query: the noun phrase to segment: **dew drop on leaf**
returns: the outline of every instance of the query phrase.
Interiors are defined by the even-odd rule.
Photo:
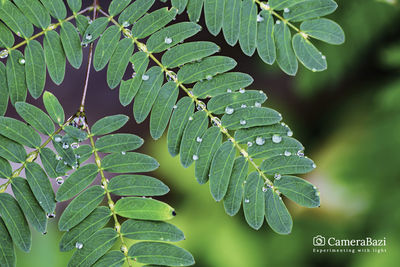
[[[0,58],[2,59],[7,58],[9,53],[7,49],[3,49],[5,50],[0,51]]]
[[[142,75],[142,80],[146,81],[149,80],[149,75]]]
[[[83,248],[83,244],[79,242],[76,242],[75,247],[79,250]]]
[[[242,120],[244,119],[240,120],[240,124],[242,125],[246,125],[247,121],[246,123],[246,120]]]
[[[256,144],[260,146],[265,144],[265,140],[261,137],[257,137],[256,140]]]
[[[276,134],[275,133],[272,137],[272,142],[275,143],[280,143],[282,141],[282,137],[280,135]]]
[[[173,38],[167,37],[166,36],[164,42],[167,44],[171,44],[173,40],[171,39]]]
[[[234,109],[228,106],[228,107],[225,108],[225,113],[229,115],[230,115],[234,113]]]

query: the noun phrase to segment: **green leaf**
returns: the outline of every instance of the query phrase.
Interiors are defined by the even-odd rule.
[[[153,139],[159,139],[163,134],[166,128],[174,106],[177,100],[179,92],[178,86],[175,82],[171,81],[163,85],[158,95],[151,112],[150,121],[150,133]]]
[[[225,3],[223,19],[223,34],[225,39],[229,45],[234,46],[237,42],[239,38],[240,21],[241,3],[243,1],[237,0],[233,0],[228,3],[227,5],[225,1]]]
[[[129,119],[129,117],[125,115],[114,115],[112,116],[108,116],[101,119],[96,122],[92,127],[92,135],[104,135],[115,131],[118,130],[124,126]]]
[[[17,6],[23,13],[27,19],[31,22],[37,27],[44,29],[45,29],[50,25],[51,21],[50,15],[49,14],[45,8],[41,5],[41,3],[36,0],[30,0],[26,1],[22,0],[14,0],[14,2]]]
[[[9,95],[9,91],[7,83],[7,79],[6,68],[2,62],[0,62],[0,115],[4,115],[7,109],[8,105]],[[2,33],[0,31],[0,37]]]
[[[24,123],[12,118],[4,117],[0,117],[0,134],[23,145],[33,148],[38,148],[41,143],[41,138],[39,134],[30,127]]]
[[[131,0],[112,0],[110,4],[108,9],[109,13],[109,15],[114,16],[120,13],[130,4]]]
[[[298,64],[295,53],[293,51],[291,44],[291,35],[290,30],[286,23],[281,22],[283,21],[278,20],[274,27],[274,35],[276,46],[277,51],[276,52],[276,59],[278,64],[283,71],[289,75],[294,76],[297,72],[298,68]]]
[[[130,63],[131,62],[136,74],[136,76],[140,76],[140,80],[142,76],[146,71],[149,64],[149,58],[148,54],[142,51],[140,51],[135,53],[134,53],[130,59]]]
[[[240,26],[239,43],[242,50],[246,55],[251,56],[254,54],[256,48],[257,32],[257,10],[258,8],[256,3],[252,0],[244,0],[242,3],[241,9],[240,22]]]
[[[187,168],[194,162],[192,161],[198,160],[198,155],[196,155],[198,149],[200,144],[199,139],[204,133],[207,129],[209,123],[207,114],[203,110],[195,113],[193,117],[189,117],[189,121],[186,127],[182,137],[182,141],[180,147],[180,161],[183,167]]]
[[[73,151],[76,153],[76,157],[78,158],[78,161],[80,164],[84,162],[90,158],[92,156],[93,152],[93,148],[89,145],[81,145],[81,146]]]
[[[226,72],[234,68],[237,64],[237,62],[231,58],[223,56],[213,56],[204,59],[200,62],[191,63],[183,66],[178,72],[178,80],[183,83],[187,84],[192,83],[206,79],[209,80],[213,78],[217,74]]]
[[[118,43],[121,37],[121,31],[119,27],[114,24],[106,29],[100,38],[96,46],[95,52],[93,58],[93,65],[96,71],[102,70],[107,64],[118,45]]]
[[[105,136],[102,137],[97,139],[95,145],[96,149],[100,152],[106,153],[117,152],[123,152],[135,150],[143,145],[144,141],[143,139],[135,135],[131,134],[114,134]]]
[[[104,198],[105,190],[97,185],[86,190],[81,194],[71,201],[71,202],[64,211],[60,218],[59,223],[58,222],[60,231],[65,231],[69,230],[80,223],[83,220],[101,203]]]
[[[202,41],[200,42],[194,42],[181,44],[174,47],[165,52],[162,57],[162,64],[169,68],[174,68],[184,64],[196,61],[211,55],[219,51],[220,48],[215,44],[211,42],[206,42]]]
[[[172,7],[169,11],[168,8],[163,8],[155,11],[146,15],[142,18],[136,22],[132,28],[132,35],[136,38],[141,39],[146,37],[157,31],[166,25],[174,19],[177,13],[177,9]]]
[[[277,156],[282,154],[287,155],[295,154],[299,151],[305,150],[303,146],[300,142],[293,138],[283,136],[280,142],[276,143],[272,141],[268,138],[267,140],[261,137],[258,138],[259,143],[253,143],[248,149],[248,154],[253,158],[263,158]]]
[[[257,137],[264,138],[270,138],[275,134],[276,134],[280,136],[285,136],[285,135],[289,136],[293,134],[291,130],[284,124],[274,124],[272,125],[253,127],[245,129],[241,129],[235,132],[235,138],[238,143],[244,144],[250,142],[254,143]]]
[[[291,6],[289,12],[284,12],[284,18],[291,21],[295,22],[324,16],[332,13],[336,10],[337,6],[336,2],[332,0],[308,0],[306,1],[302,1],[296,4]]]
[[[247,176],[249,165],[247,160],[243,157],[239,157],[235,159],[228,187],[227,192],[223,200],[224,208],[227,214],[233,216],[237,214],[240,208],[242,202],[244,191],[244,187],[243,187],[245,180]]]
[[[88,44],[96,40],[105,30],[110,20],[106,17],[100,17],[96,19],[95,19],[87,28],[84,34],[83,33],[82,43],[84,44]]]
[[[129,60],[134,50],[134,45],[133,41],[129,38],[123,38],[118,44],[112,56],[108,65],[107,74],[107,81],[109,88],[114,89],[119,84],[122,78],[129,63]]]
[[[69,143],[61,143],[53,141],[53,145],[61,158],[58,163],[59,166],[59,164],[72,166],[77,167],[77,160],[74,152],[70,145],[67,144]],[[59,169],[58,167],[56,168],[57,172],[62,172],[66,171],[65,168]],[[68,145],[68,147],[64,148],[64,144]],[[69,167],[67,166],[62,166],[65,167]]]
[[[27,155],[25,150],[22,145],[19,144],[7,138],[0,135],[0,157],[2,157],[10,161],[18,163],[23,163],[25,160]]]
[[[9,233],[2,219],[0,217],[0,241],[1,239],[0,246],[0,252],[1,250],[0,257],[0,262],[6,266],[16,266],[16,257],[13,242]]]
[[[69,251],[76,248],[76,243],[79,242],[84,244],[90,236],[98,230],[106,225],[110,219],[112,215],[110,210],[108,207],[100,206],[95,209],[92,213],[81,222],[77,225],[64,234],[61,240],[59,245],[60,247],[60,251],[64,252]]]
[[[312,37],[331,44],[338,45],[343,44],[345,40],[345,35],[341,27],[335,22],[331,20],[323,18],[316,18],[318,19],[308,20],[303,22],[300,26],[300,30],[305,33]]]
[[[265,194],[265,216],[268,223],[272,230],[273,230],[279,234],[288,234],[291,232],[293,224],[292,219],[287,209],[280,196],[276,192],[269,188],[268,188]]]
[[[87,17],[82,15],[77,15],[75,21],[76,19],[76,25],[81,35],[83,36],[87,28],[90,24],[89,23],[90,18]]]
[[[263,179],[258,172],[253,172],[247,178],[244,190],[244,202],[243,207],[245,218],[247,222],[250,226],[256,230],[260,229],[263,223],[264,218],[265,206],[265,197],[263,191],[267,189],[263,187],[264,183]]]
[[[40,151],[40,158],[44,168],[47,174],[50,178],[55,178],[63,175],[66,173],[61,173],[56,170],[57,165],[59,162],[59,160],[57,160],[57,155],[49,148],[42,148]]]
[[[120,15],[118,19],[118,21],[121,25],[124,24],[133,24],[149,10],[153,4],[154,4],[155,0],[136,0],[125,9]]]
[[[261,107],[247,107],[245,108],[241,108],[237,109],[231,114],[225,114],[222,118],[222,125],[228,129],[233,130],[244,128],[248,128],[256,126],[270,125],[279,122],[282,118],[281,114],[274,110],[269,108]]]
[[[183,249],[173,245],[165,243],[151,242],[140,242],[131,246],[129,250],[128,255],[136,261],[140,263],[147,264],[154,264],[172,266],[189,266],[195,264],[193,257],[190,253]]]
[[[68,5],[73,12],[76,13],[79,11],[80,11],[82,4],[82,0],[67,0]]]
[[[271,65],[275,62],[276,58],[276,50],[274,36],[274,20],[271,14],[267,11],[263,10],[260,15],[263,20],[258,23],[257,30],[257,50],[260,57],[264,62]]]
[[[210,100],[207,104],[208,110],[214,114],[222,114],[228,111],[230,113],[243,106],[258,106],[265,102],[267,97],[263,91],[248,90],[244,92],[226,93],[218,95],[210,99]]]
[[[108,188],[110,192],[116,195],[123,196],[159,196],[164,195],[169,192],[169,188],[164,183],[157,179],[152,177],[141,175],[121,175],[113,177],[110,182]]]
[[[44,46],[44,53],[48,71],[51,78],[54,83],[58,85],[64,80],[65,72],[66,58],[59,35],[54,31],[47,31],[43,42]]]
[[[138,90],[142,82],[142,80],[141,76],[136,75],[135,77],[126,81],[121,80],[121,84],[119,90],[119,95],[120,103],[124,106],[125,106],[129,105],[132,101]]]
[[[299,2],[303,1],[305,0],[269,0],[268,3],[271,8],[275,10],[283,10],[284,8],[288,8]]]
[[[1,218],[4,222],[11,237],[16,246],[26,252],[29,252],[31,247],[31,233],[27,222],[22,211],[17,202],[12,196],[7,193],[0,193],[0,212]]]
[[[299,33],[293,36],[292,42],[293,48],[296,55],[300,62],[307,68],[314,72],[319,71],[323,71],[327,69],[327,65],[326,58],[309,40],[306,39]]]
[[[223,199],[227,191],[234,162],[236,151],[234,146],[231,141],[227,141],[222,144],[215,154],[211,164],[209,179],[210,181],[210,190],[213,197],[217,202]]]
[[[13,50],[9,52],[9,57],[6,65],[7,83],[10,97],[10,101],[14,106],[17,101],[25,101],[27,94],[27,87],[25,79],[25,66],[22,64],[20,64],[20,60],[24,59],[24,58],[21,52],[17,50]]]
[[[143,122],[147,117],[150,112],[153,105],[161,88],[164,78],[163,74],[163,70],[158,66],[154,66],[147,71],[142,77],[142,82],[140,86],[134,102],[133,111],[134,117],[137,123]]]
[[[37,163],[31,162],[26,164],[25,171],[27,180],[32,191],[35,197],[38,201],[40,205],[46,213],[53,213],[55,209],[56,205],[55,196],[53,191],[52,186],[46,174],[40,166]]]
[[[43,92],[46,80],[46,65],[44,53],[42,47],[38,41],[32,40],[27,43],[25,50],[25,61],[26,81],[28,89],[33,98],[37,99]]]
[[[11,1],[1,1],[0,8],[0,15],[2,22],[3,22],[15,33],[19,36],[23,37],[24,38],[29,38],[33,33],[33,26],[28,20]]]
[[[79,69],[82,63],[83,56],[81,43],[79,35],[74,26],[69,22],[65,22],[61,24],[60,35],[62,44],[67,58],[70,63],[74,68]]]
[[[171,119],[168,132],[167,139],[168,151],[173,157],[179,153],[182,136],[185,128],[189,120],[189,117],[192,116],[194,108],[193,101],[190,97],[184,97],[179,100],[173,113]]]
[[[205,98],[208,96],[215,96],[224,93],[229,92],[233,92],[246,87],[253,83],[253,78],[247,74],[243,73],[235,72],[230,72],[224,74],[218,75],[214,77],[210,80],[207,80],[203,82],[199,82],[194,85],[193,90],[194,95],[200,98]]]
[[[315,164],[312,160],[308,158],[295,155],[287,156],[282,155],[273,157],[263,162],[260,167],[263,172],[273,175],[274,174],[302,174],[307,173],[311,171],[315,168]]]
[[[127,238],[137,240],[149,240],[171,242],[176,242],[184,240],[184,235],[182,231],[175,226],[171,224],[165,222],[149,221],[131,220],[127,220],[122,224],[121,231],[122,235]]]
[[[0,23],[0,47],[7,48],[9,48],[13,46],[14,42],[14,37],[11,31],[1,22]]]
[[[72,141],[78,140],[78,142],[80,142],[87,139],[88,137],[87,133],[84,131],[76,127],[70,125],[66,125],[63,129],[66,134],[70,137],[74,139],[76,139]]]
[[[293,201],[302,206],[310,208],[319,207],[320,203],[320,199],[319,194],[317,188],[307,181],[303,179],[297,177],[291,176],[283,176],[279,179],[275,179],[274,185],[276,189],[280,191],[284,195]]]
[[[69,267],[87,266],[91,266],[113,246],[116,241],[118,237],[118,233],[111,228],[105,228],[100,230],[95,233],[84,243],[81,249],[76,250],[68,264]]]
[[[16,112],[29,124],[40,132],[47,135],[51,135],[55,130],[54,124],[48,116],[47,114],[46,114],[40,109],[30,104],[23,102],[19,102],[15,104]]]
[[[134,219],[148,220],[159,221],[169,220],[173,218],[176,214],[173,208],[166,203],[149,198],[135,197],[129,197],[118,200],[115,206],[115,213],[123,217]]]
[[[178,10],[178,14],[181,14],[185,9],[188,2],[188,0],[171,0],[172,6],[176,7]]]
[[[204,12],[206,25],[210,33],[215,36],[219,33],[222,27],[223,22],[223,18],[222,14],[224,14],[224,10],[225,0],[204,0]]]
[[[159,167],[159,163],[153,158],[147,155],[134,152],[127,152],[123,154],[121,153],[116,153],[108,155],[102,159],[102,166],[105,171],[116,173],[128,173],[147,172],[155,170]]]
[[[205,133],[198,140],[196,137],[196,141],[201,141],[198,147],[196,154],[198,158],[195,163],[195,176],[197,180],[201,185],[207,182],[209,178],[208,176],[211,164],[213,158],[215,153],[221,145],[222,141],[222,135],[219,128],[214,126],[205,131]]]
[[[167,27],[150,36],[146,44],[149,52],[156,53],[164,51],[173,46],[196,34],[201,30],[201,26],[195,23],[191,22],[182,22]]]
[[[67,13],[65,5],[62,0],[40,0],[47,9],[52,16],[59,20],[64,20],[67,14]]]
[[[1,157],[0,158],[0,177],[3,178],[10,178],[12,175],[12,168],[9,162]]]
[[[190,21],[198,22],[200,18],[204,0],[189,0],[187,7],[187,11]]]
[[[101,257],[93,266],[94,267],[121,267],[124,263],[126,259],[125,255],[122,252],[118,251],[110,251]]]
[[[50,116],[53,121],[59,125],[60,125],[64,124],[65,116],[63,108],[58,100],[51,92],[45,91],[43,95],[43,102],[47,112]]]
[[[41,207],[37,201],[30,188],[28,183],[25,179],[18,177],[12,179],[12,190],[17,200],[19,205],[23,211],[28,221],[33,225],[35,229],[41,233],[45,233],[47,226],[47,219],[45,211]]]
[[[56,200],[59,202],[65,201],[73,197],[78,194],[93,182],[97,175],[99,171],[98,167],[94,164],[88,164],[81,167],[74,172],[68,177],[58,190],[56,196]]]

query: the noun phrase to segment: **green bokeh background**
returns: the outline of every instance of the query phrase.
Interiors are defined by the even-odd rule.
[[[318,186],[321,192],[321,208],[307,209],[286,201],[294,219],[294,227],[291,236],[281,236],[272,232],[266,224],[257,232],[247,226],[241,212],[232,218],[225,214],[222,204],[214,201],[210,195],[208,185],[198,185],[194,179],[193,168],[185,169],[179,165],[179,158],[173,158],[167,153],[165,137],[157,141],[151,140],[148,133],[148,125],[129,125],[122,130],[135,133],[145,138],[146,142],[143,151],[153,156],[160,162],[161,166],[154,174],[171,188],[169,195],[163,199],[176,208],[178,215],[172,222],[184,231],[187,239],[178,244],[191,251],[195,258],[197,267],[335,266],[370,267],[391,266],[400,266],[400,214],[398,206],[400,199],[400,14],[399,5],[372,0],[339,0],[339,10],[331,17],[342,25],[346,33],[346,44],[342,46],[332,46],[316,43],[328,60],[328,70],[322,73],[313,73],[301,67],[298,77],[289,78],[276,68],[265,65],[256,56],[249,58],[242,56],[239,47],[229,48],[219,36],[215,40],[222,48],[222,53],[238,60],[240,70],[255,76],[254,89],[263,89],[269,97],[268,106],[278,109],[294,131],[295,135],[306,147],[306,154],[315,160],[318,166],[316,170],[303,177]],[[58,242],[61,236],[55,220],[50,223],[48,235],[34,234],[32,251],[29,255],[18,250],[18,267],[52,267],[65,266],[71,254],[58,252]],[[319,234],[328,237],[355,239],[369,237],[387,240],[386,253],[329,253],[321,254],[313,253],[312,238]],[[123,109],[118,102],[118,93],[107,90],[103,73],[95,74],[88,97],[88,119],[92,122],[103,116],[122,112],[131,115],[131,109]],[[63,104],[73,103],[70,112],[74,112],[79,96],[72,88],[79,93],[82,85],[75,78],[84,74],[70,69],[66,76],[71,78],[63,90],[54,87],[48,88],[63,100]],[[204,30],[198,39],[205,40],[214,38]],[[106,7],[108,1],[102,1]]]

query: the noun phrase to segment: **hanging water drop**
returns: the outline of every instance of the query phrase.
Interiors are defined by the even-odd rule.
[[[25,60],[26,59],[22,58],[20,59],[19,60],[19,64],[24,65],[25,64]]]
[[[207,108],[205,103],[201,101],[198,101],[197,106],[197,110],[201,111],[202,110],[206,110],[206,108]]]
[[[62,185],[64,183],[64,179],[62,177],[58,177],[57,176],[56,181],[58,185]]]
[[[58,143],[61,142],[62,138],[60,136],[56,136],[54,139],[54,141]]]
[[[149,80],[149,75],[144,74],[143,76],[142,74],[142,80],[145,81]]]
[[[288,8],[284,8],[284,13],[289,13],[290,11],[290,9]]]
[[[116,225],[115,226],[115,231],[120,232],[121,228],[121,226],[122,225],[118,224]]]
[[[22,36],[20,32],[18,32],[15,34],[19,37],[21,37]]]
[[[261,103],[257,102],[256,101],[254,106],[260,108],[261,107]]]
[[[242,108],[246,108],[248,106],[246,104],[242,104],[241,107]]]
[[[3,49],[5,50],[0,51],[0,58],[3,59],[8,57],[9,51],[7,49]]]
[[[234,109],[228,106],[228,107],[225,108],[225,113],[229,115],[230,115],[234,113]]]
[[[79,144],[75,142],[76,143],[72,143],[71,146],[71,148],[75,149],[79,148]]]
[[[256,140],[256,144],[260,146],[265,144],[265,139],[261,137],[257,137]]]
[[[196,142],[201,143],[202,142],[202,138],[201,137],[197,137],[196,140]]]
[[[242,125],[246,125],[247,121],[246,123],[246,120],[242,120],[244,119],[240,120],[240,124]]]
[[[167,44],[171,44],[173,40],[171,39],[173,38],[167,37],[166,36],[164,42]]]
[[[282,137],[280,135],[276,134],[275,133],[272,137],[272,142],[276,143],[280,143],[282,141]]]
[[[86,34],[86,38],[85,36],[86,40],[91,40],[92,39],[92,35],[90,34]]]
[[[288,130],[287,135],[288,136],[290,137],[293,136],[293,132],[290,130]]]
[[[242,94],[245,93],[245,89],[244,88],[240,88],[239,92]]]
[[[68,149],[69,147],[70,146],[66,143],[63,143],[62,147],[64,148],[62,149]]]
[[[257,16],[257,22],[261,22],[265,20],[264,19],[259,13]]]
[[[122,27],[126,28],[126,27],[130,26],[129,22],[128,21],[124,21],[122,24]]]
[[[250,147],[254,144],[253,143],[249,141],[247,144],[248,147]]]
[[[75,247],[79,250],[83,248],[83,244],[79,242],[76,242]]]
[[[245,199],[244,202],[245,203],[249,203],[251,201],[249,199]]]
[[[81,156],[79,154],[75,154],[75,158],[78,159],[80,159]]]
[[[286,152],[285,150],[284,155],[288,157],[289,156],[291,156],[291,152],[287,151]]]
[[[50,218],[54,218],[57,216],[53,213],[48,213],[46,214],[47,218],[52,219]]]
[[[275,180],[280,180],[281,179],[281,175],[279,174],[275,174],[274,177]]]
[[[200,158],[196,155],[192,155],[194,156],[192,157],[194,161],[196,161]]]

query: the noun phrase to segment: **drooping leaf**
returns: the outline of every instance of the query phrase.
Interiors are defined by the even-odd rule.
[[[60,218],[58,225],[61,231],[66,231],[72,228],[78,224],[88,216],[102,201],[105,193],[104,189],[97,185],[92,187],[91,187],[74,199],[71,202],[64,211]]]
[[[338,45],[343,44],[345,40],[345,36],[343,31],[339,25],[335,22],[331,20],[324,18],[316,18],[318,19],[307,20],[303,22],[300,26],[300,30],[305,33],[315,38],[330,44]]]
[[[300,34],[293,35],[292,43],[294,51],[297,57],[302,64],[307,68],[314,72],[319,71],[323,71],[327,69],[327,65],[326,58],[310,41],[306,39]]]
[[[9,52],[9,57],[6,66],[7,82],[9,93],[10,101],[14,106],[17,101],[26,101],[27,91],[27,87],[25,77],[25,66],[22,64],[20,64],[21,60],[25,60],[21,52],[17,50],[13,50]]]
[[[51,135],[55,130],[54,124],[51,120],[47,114],[46,114],[40,109],[30,104],[23,102],[19,102],[15,104],[16,112],[29,124],[40,132],[47,135]]]
[[[27,156],[26,152],[23,146],[7,138],[0,135],[0,157],[2,157],[10,161],[18,163],[23,163],[25,160]]]
[[[110,154],[106,156],[102,161],[102,166],[105,171],[116,173],[128,173],[147,172],[155,170],[159,167],[159,163],[153,158],[147,155],[134,152],[127,152],[123,154],[119,153]]]
[[[283,71],[289,75],[294,76],[297,72],[298,68],[298,64],[295,53],[293,51],[291,43],[291,35],[290,30],[286,23],[281,22],[283,21],[278,20],[274,27],[274,37],[276,45],[276,59],[278,64]]]
[[[182,231],[175,226],[171,224],[164,222],[153,221],[149,221],[133,220],[131,219],[126,221],[122,224],[121,231],[122,235],[127,238],[137,240],[149,240],[171,242],[176,242],[180,241],[184,239],[184,235]]]
[[[274,110],[269,108],[261,107],[247,107],[245,108],[239,108],[234,111],[233,114],[225,114],[222,118],[222,125],[229,129],[234,130],[242,128],[248,128],[256,126],[271,125],[279,122],[282,118],[281,114]]]
[[[42,93],[45,85],[46,77],[46,65],[44,53],[43,49],[39,42],[35,40],[31,40],[33,41],[28,42],[25,49],[25,61],[26,81],[28,89],[33,98],[37,99]]]
[[[106,66],[114,52],[116,48],[121,37],[120,27],[114,25],[107,28],[102,35],[97,43],[93,58],[93,65],[96,71],[100,71]]]
[[[172,7],[169,11],[168,8],[162,8],[146,15],[142,18],[136,22],[132,28],[132,35],[136,38],[141,39],[146,37],[157,31],[174,19],[177,13],[177,9]]]
[[[6,266],[15,266],[16,264],[16,257],[13,242],[9,233],[2,219],[0,217],[0,241],[1,239],[0,246],[0,262]]]
[[[67,58],[70,63],[74,68],[79,69],[82,63],[83,56],[81,43],[79,35],[74,26],[69,22],[65,22],[61,24],[60,35],[61,41]]]
[[[45,58],[49,74],[53,82],[58,85],[61,84],[64,79],[65,73],[66,57],[62,45],[60,37],[55,31],[47,31],[43,42]]]
[[[121,216],[132,219],[150,220],[157,221],[171,220],[176,214],[173,208],[167,204],[163,202],[148,198],[136,197],[129,197],[118,200],[115,206],[115,213]]]
[[[169,188],[164,183],[157,179],[152,177],[141,175],[120,175],[113,178],[110,182],[108,188],[110,192],[116,195],[123,196],[157,196],[164,195],[169,192]]]
[[[269,188],[265,193],[265,215],[267,222],[271,228],[271,229],[280,234],[288,234],[292,231],[293,222],[291,217],[287,209],[280,196],[276,192]]]
[[[244,199],[243,208],[246,220],[249,225],[256,230],[260,229],[262,225],[264,220],[265,208],[265,196],[263,190],[264,181],[258,172],[253,172],[247,178],[244,190]]]
[[[109,135],[101,137],[96,140],[96,142],[95,146],[99,152],[109,153],[114,152],[123,152],[135,150],[143,145],[144,141],[143,139],[135,135],[131,134],[111,134],[113,135]]]
[[[125,115],[114,115],[112,116],[108,116],[103,118],[99,120],[92,126],[91,130],[93,135],[104,135],[115,131],[119,129],[125,125],[129,118]]]
[[[31,247],[31,233],[27,222],[22,211],[17,202],[12,196],[7,193],[0,193],[0,212],[1,218],[4,222],[11,237],[16,246],[26,252],[29,252]]]
[[[128,38],[123,38],[118,44],[114,52],[111,57],[107,70],[107,81],[109,88],[114,89],[119,84],[122,78],[129,63],[129,60],[132,54],[134,49],[134,45],[132,40]]]

